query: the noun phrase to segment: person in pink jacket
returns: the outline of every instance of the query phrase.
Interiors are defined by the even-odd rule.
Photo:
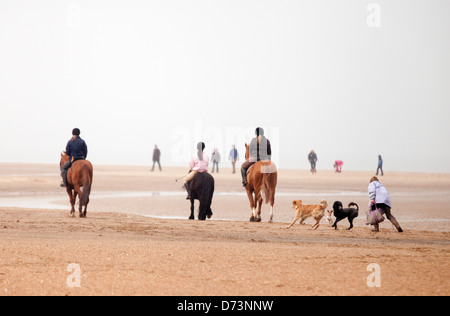
[[[190,166],[190,170],[189,174],[185,177],[184,182],[184,187],[187,191],[188,195],[186,199],[190,200],[190,186],[189,182],[194,178],[197,173],[207,172],[209,164],[209,157],[204,151],[206,145],[202,142],[197,143],[197,153],[191,157]]]
[[[335,172],[341,173],[340,172],[342,171],[343,161],[339,160],[336,160],[334,164]]]

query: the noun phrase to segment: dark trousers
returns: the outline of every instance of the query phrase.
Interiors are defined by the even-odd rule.
[[[67,174],[68,170],[71,166],[72,164],[69,159],[61,168],[61,176],[63,180],[63,183],[67,185]]]
[[[247,160],[242,164],[241,168],[241,172],[243,184],[246,184],[247,182],[247,171],[255,162],[256,161],[251,161]]]
[[[377,176],[380,169],[381,170],[381,174],[383,177],[384,173],[382,167],[383,166],[378,166],[376,173]]]
[[[158,160],[154,160],[153,163],[152,170],[150,171],[154,171],[155,164],[158,163],[159,169],[161,171],[162,171],[160,161]]]
[[[396,227],[398,231],[402,231],[402,230],[399,224],[396,219],[392,214],[391,212],[391,208],[387,205],[383,203],[377,203],[376,206],[379,209],[384,213],[389,221]],[[374,227],[377,232],[379,229],[379,225],[375,223]],[[374,209],[373,205],[372,208]]]

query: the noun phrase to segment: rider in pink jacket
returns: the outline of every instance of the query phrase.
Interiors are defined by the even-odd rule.
[[[209,163],[209,156],[204,152],[205,146],[204,142],[197,143],[197,152],[191,157],[190,166],[190,170],[189,174],[185,177],[184,182],[184,187],[187,191],[188,195],[186,199],[190,199],[190,186],[189,182],[195,177],[197,173],[207,172]]]
[[[208,171],[209,161],[209,157],[203,150],[202,159],[201,161],[197,154],[195,154],[191,157],[190,166],[190,170],[193,171],[202,172],[206,172]]]

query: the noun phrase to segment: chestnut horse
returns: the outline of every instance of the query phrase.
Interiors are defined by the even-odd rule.
[[[275,191],[277,183],[277,167],[273,162],[260,160],[253,164],[249,169],[247,173],[247,181],[249,183],[245,186],[252,211],[251,221],[261,222],[261,209],[263,201],[262,193],[264,193],[266,205],[270,202],[271,208],[269,222],[273,222],[273,209],[275,198]],[[245,144],[246,148],[246,153],[245,158],[249,160],[249,145]]]
[[[93,177],[93,169],[92,165],[89,161],[85,160],[78,160],[73,162],[67,173],[67,185],[66,189],[70,199],[71,207],[70,215],[73,217],[75,216],[75,210],[74,206],[76,201],[77,194],[79,197],[79,217],[86,217],[87,207],[89,200],[89,194],[90,194]],[[69,156],[64,152],[61,153],[60,168],[69,160]],[[84,205],[84,211],[81,210]],[[83,190],[80,188],[83,187]]]

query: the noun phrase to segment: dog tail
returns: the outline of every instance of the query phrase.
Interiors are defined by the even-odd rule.
[[[348,206],[350,207],[352,206],[356,206],[357,213],[358,211],[359,213],[359,208],[357,204],[353,202],[351,202],[351,204],[350,202]]]

